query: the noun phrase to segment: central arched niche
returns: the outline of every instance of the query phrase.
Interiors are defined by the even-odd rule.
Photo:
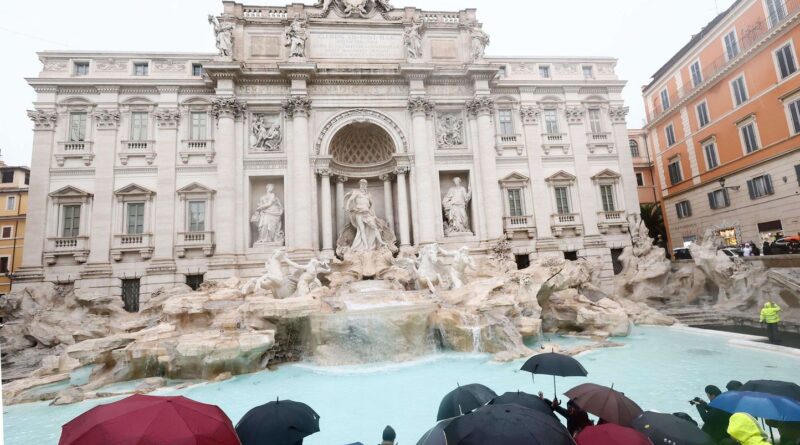
[[[330,143],[330,153],[334,170],[337,166],[347,171],[360,170],[366,175],[391,168],[394,164],[395,145],[391,137],[384,129],[377,125],[369,122],[353,122],[341,128],[333,137]]]

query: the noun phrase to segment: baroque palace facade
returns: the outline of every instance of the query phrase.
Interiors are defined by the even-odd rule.
[[[639,208],[625,123],[626,109],[620,95],[625,83],[616,77],[614,58],[486,57],[483,52],[490,41],[471,8],[456,12],[427,12],[411,7],[396,9],[383,0],[327,0],[314,5],[293,4],[286,7],[247,6],[225,0],[222,15],[208,18],[216,37],[218,54],[41,52],[42,73],[28,81],[38,94],[34,109],[28,112],[34,123],[33,165],[23,267],[16,275],[17,282],[43,281],[70,282],[87,291],[146,294],[163,285],[259,274],[271,253],[284,246],[293,258],[334,257],[347,224],[369,224],[374,214],[402,253],[430,243],[488,253],[501,239],[507,239],[520,265],[539,255],[600,258],[606,264],[603,275],[613,276],[613,260],[630,241],[629,224],[638,218]],[[348,220],[355,206],[371,206],[364,219]]]

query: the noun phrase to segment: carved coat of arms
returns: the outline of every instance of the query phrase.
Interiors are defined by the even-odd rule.
[[[377,10],[385,12],[391,11],[393,7],[388,0],[321,0],[317,5],[326,11],[329,7],[333,6],[340,14],[346,17],[354,16],[367,17]]]

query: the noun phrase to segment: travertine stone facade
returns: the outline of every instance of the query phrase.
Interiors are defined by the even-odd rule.
[[[621,93],[624,83],[616,77],[614,58],[489,57],[483,54],[489,40],[471,8],[455,12],[429,12],[410,7],[397,10],[382,0],[333,0],[310,6],[260,7],[224,2],[223,14],[212,18],[219,54],[40,52],[44,70],[29,82],[36,91],[31,205],[24,264],[18,276],[24,280],[76,281],[76,286],[118,293],[124,280],[138,280],[144,296],[160,285],[183,282],[186,276],[204,274],[205,279],[255,275],[273,250],[285,246],[293,257],[334,256],[337,238],[347,222],[345,196],[365,179],[375,215],[389,223],[401,252],[432,242],[485,252],[501,238],[508,238],[519,259],[548,254],[600,257],[605,263],[604,276],[612,276],[612,253],[630,244],[627,226],[639,213]],[[442,201],[458,177],[464,189],[454,194],[460,230],[445,230],[449,220]]]

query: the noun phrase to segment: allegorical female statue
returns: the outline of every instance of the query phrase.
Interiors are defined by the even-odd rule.
[[[209,24],[213,25],[216,41],[216,46],[221,56],[232,56],[233,48],[233,35],[232,35],[234,27],[232,24],[221,24],[214,16],[210,15],[208,17]]]
[[[273,184],[267,184],[266,189],[266,193],[260,197],[257,207],[251,217],[251,222],[257,225],[258,231],[257,243],[283,243],[284,239],[284,235],[281,218],[284,211],[281,201],[275,193]]]
[[[349,250],[356,251],[369,251],[376,250],[381,247],[388,247],[387,243],[382,239],[378,218],[375,213],[372,207],[372,200],[367,188],[368,184],[366,179],[359,180],[359,189],[347,193],[344,198],[345,202],[344,204],[349,218],[350,223],[356,230],[355,236]]]
[[[470,232],[469,221],[467,210],[467,206],[471,198],[471,190],[461,185],[461,180],[458,176],[453,179],[454,185],[450,187],[442,202],[446,220],[445,225],[445,230],[446,234],[466,233]]]

